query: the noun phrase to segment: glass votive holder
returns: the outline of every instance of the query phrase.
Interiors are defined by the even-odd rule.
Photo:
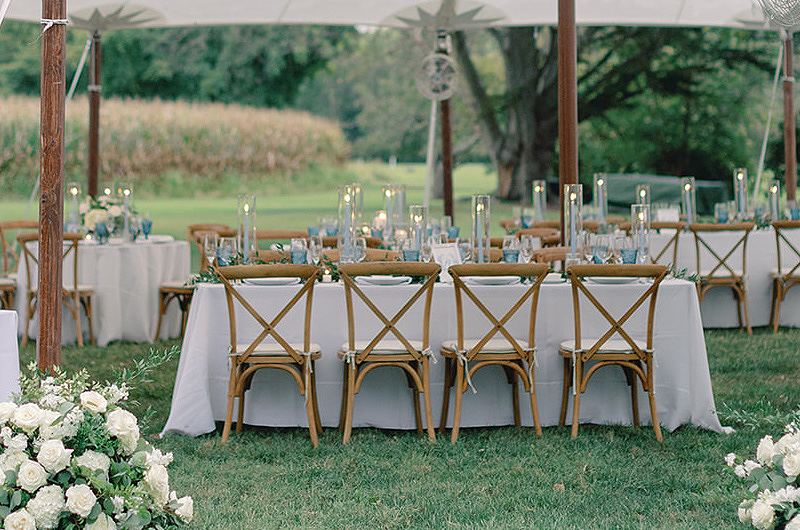
[[[520,249],[515,249],[507,248],[502,250],[503,262],[506,263],[518,263],[519,261]]]
[[[637,259],[638,249],[634,248],[620,248],[620,254],[623,264],[637,264]]]
[[[292,264],[307,264],[307,255],[308,253],[306,249],[291,249],[291,256]]]
[[[420,257],[420,251],[415,249],[402,249],[403,260],[407,262],[418,262]]]
[[[800,205],[798,205],[796,201],[789,201],[787,204],[788,208],[789,218],[791,220],[796,221],[800,220]]]

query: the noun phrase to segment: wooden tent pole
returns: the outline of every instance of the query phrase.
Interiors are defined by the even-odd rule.
[[[450,216],[453,222],[455,222],[453,203],[453,178],[452,135],[450,111],[450,99],[440,102],[441,139],[442,145],[443,185],[444,214]]]
[[[784,36],[784,72],[783,85],[784,107],[784,138],[785,160],[785,186],[788,200],[796,200],[797,185],[796,122],[793,98],[794,83],[793,70],[793,34],[787,31]]]
[[[90,66],[90,75],[88,91],[89,95],[89,139],[88,146],[89,150],[88,157],[88,194],[93,197],[97,195],[98,189],[99,159],[99,139],[101,92],[102,87],[101,74],[101,34],[97,30],[92,33],[92,52]]]
[[[66,52],[65,39],[66,27],[62,21],[66,19],[66,0],[42,0],[42,15],[44,32],[41,38],[40,177],[40,193],[39,216],[40,229],[38,281],[39,336],[37,342],[39,369],[47,370],[60,363],[61,349],[62,283],[64,163],[64,135],[66,70],[65,66]],[[51,26],[49,21],[56,21]]]
[[[576,70],[577,62],[577,43],[575,13],[575,0],[558,0],[558,104],[559,156],[559,192],[560,214],[562,233],[562,245],[564,241],[564,185],[578,183],[578,148],[577,131],[578,123],[577,78]]]

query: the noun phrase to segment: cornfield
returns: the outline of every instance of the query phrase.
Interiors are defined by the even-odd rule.
[[[128,180],[140,182],[158,178],[168,172],[179,172],[189,176],[213,177],[234,173],[243,177],[290,175],[313,165],[337,165],[349,156],[349,146],[337,124],[302,112],[251,108],[233,105],[110,99],[102,102],[100,136],[101,180]],[[0,193],[22,194],[30,190],[39,171],[38,151],[39,103],[37,98],[13,96],[0,99]],[[67,178],[85,175],[87,158],[88,104],[86,98],[79,98],[67,103],[65,169]]]

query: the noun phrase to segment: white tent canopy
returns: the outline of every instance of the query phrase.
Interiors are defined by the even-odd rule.
[[[440,9],[442,0],[225,0],[141,0],[114,2],[99,0],[69,0],[68,7],[70,18],[87,20],[96,9],[103,15],[123,8],[128,13],[143,11],[147,13],[136,26],[149,27],[238,24],[289,24],[364,25],[402,27],[427,23]],[[752,29],[765,26],[760,10],[748,0],[576,0],[577,24],[582,25],[711,26],[739,27]],[[558,17],[556,0],[458,0],[455,26],[492,25],[556,25]],[[40,21],[41,3],[35,0],[12,0],[8,19]]]

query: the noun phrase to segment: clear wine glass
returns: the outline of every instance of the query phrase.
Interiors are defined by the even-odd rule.
[[[311,261],[315,266],[318,265],[321,259],[323,247],[322,236],[318,235],[309,237],[309,241],[308,250]]]
[[[472,244],[470,240],[465,238],[457,238],[456,240],[461,257],[462,263],[467,263],[471,262],[473,253]]]
[[[204,236],[203,243],[203,253],[209,267],[213,266],[216,256],[218,245],[218,238],[216,234],[209,233]]]
[[[434,238],[425,238],[422,243],[421,248],[420,258],[422,262],[426,263],[430,263],[433,258],[433,250]]]
[[[217,264],[224,267],[233,264],[238,256],[238,245],[236,237],[223,237],[219,239],[216,251]]]
[[[536,238],[530,235],[522,236],[520,243],[520,255],[524,263],[530,263],[533,257],[535,250],[537,250]]]
[[[367,249],[366,239],[362,237],[354,239],[354,258],[356,262],[362,262],[366,259]]]

